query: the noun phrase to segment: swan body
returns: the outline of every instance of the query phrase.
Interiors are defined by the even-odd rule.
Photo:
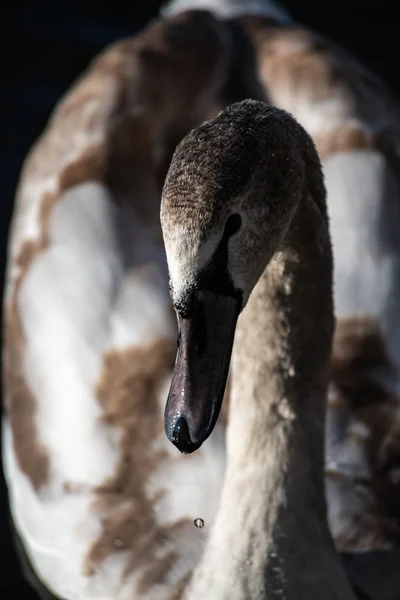
[[[155,22],[137,37],[114,45],[100,56],[56,108],[43,135],[26,160],[17,192],[11,231],[4,303],[5,337],[3,356],[6,413],[3,422],[3,461],[15,527],[38,578],[63,600],[171,599],[180,597],[205,549],[219,505],[226,464],[225,423],[219,418],[211,437],[196,453],[182,457],[164,435],[162,419],[176,353],[176,326],[168,291],[168,271],[159,221],[159,198],[172,152],[183,135],[229,103],[249,97],[265,99],[291,112],[313,137],[324,164],[335,261],[335,302],[338,324],[329,399],[326,460],[329,521],[338,550],[389,549],[398,540],[396,439],[398,423],[398,312],[392,302],[397,291],[398,239],[395,230],[398,190],[396,177],[398,110],[385,89],[349,57],[319,37],[287,23],[289,19],[261,1],[248,13],[241,3],[226,5],[222,22],[204,13],[180,13],[182,8],[203,8],[195,2],[170,7],[168,20]],[[362,405],[366,381],[367,389],[378,390],[374,404]],[[198,516],[206,523],[202,530],[192,524]],[[388,575],[388,591],[394,588]]]

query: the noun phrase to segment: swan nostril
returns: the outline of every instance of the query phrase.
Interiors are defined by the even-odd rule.
[[[197,449],[197,446],[191,441],[188,424],[185,418],[179,417],[175,425],[172,437],[172,441],[174,444],[182,453],[187,454],[192,452]]]

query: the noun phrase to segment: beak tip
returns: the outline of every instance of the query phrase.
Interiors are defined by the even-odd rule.
[[[170,440],[178,449],[182,454],[190,454],[197,450],[201,445],[200,443],[193,442],[191,438],[188,424],[185,418],[181,416],[176,421],[172,433]]]

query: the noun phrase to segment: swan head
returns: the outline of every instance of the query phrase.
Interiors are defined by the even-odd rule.
[[[161,221],[169,271],[171,296],[178,320],[179,329],[177,358],[165,413],[165,427],[168,438],[183,452],[191,452],[197,449],[212,432],[221,407],[230,361],[237,319],[258,280],[284,237],[303,193],[305,166],[299,140],[304,143],[305,132],[289,114],[260,101],[246,100],[228,107],[215,118],[189,133],[178,146],[173,156],[163,189],[161,207]]]

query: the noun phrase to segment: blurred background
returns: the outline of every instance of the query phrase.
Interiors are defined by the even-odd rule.
[[[119,38],[130,36],[142,28],[148,20],[157,16],[161,3],[154,0],[112,0],[108,2],[88,0],[2,0],[0,4],[0,46],[2,61],[0,76],[0,119],[1,203],[0,236],[1,250],[1,274],[3,279],[7,236],[15,188],[22,162],[28,150],[43,128],[54,105],[94,56],[108,44]],[[324,34],[343,46],[381,77],[395,96],[400,98],[400,72],[398,67],[399,25],[396,8],[398,0],[374,2],[370,0],[283,0],[280,4],[289,11],[295,20]],[[0,486],[0,598],[6,600],[36,600],[36,596],[23,579],[14,551],[8,523],[7,500],[4,481],[1,477]]]

